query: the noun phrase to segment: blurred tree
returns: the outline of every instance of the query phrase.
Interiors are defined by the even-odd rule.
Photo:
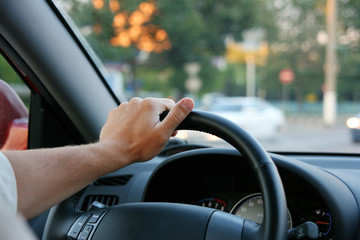
[[[340,25],[339,28],[339,45],[338,49],[339,71],[339,82],[341,82],[338,87],[339,96],[339,100],[352,101],[360,102],[360,70],[358,66],[360,59],[360,24],[359,20],[360,14],[360,2],[355,0],[339,0],[339,9],[338,13]]]
[[[266,91],[268,97],[275,98],[280,98],[281,92],[270,91],[281,87],[278,78],[279,71],[285,67],[289,67],[293,69],[295,73],[295,80],[291,85],[292,94],[301,106],[305,96],[309,94],[316,94],[318,99],[322,99],[322,88],[324,80],[325,45],[327,41],[327,37],[325,20],[326,14],[326,1],[322,0],[314,1],[306,0],[289,0],[287,1],[277,2],[275,11],[278,29],[278,35],[271,43],[271,51],[269,56],[268,63],[261,71],[266,72],[266,78],[262,79],[262,86]],[[337,49],[338,57],[338,84],[338,100],[360,99],[360,94],[353,89],[360,89],[360,72],[357,65],[360,59],[359,45],[360,43],[360,24],[358,20],[360,16],[360,5],[359,1],[347,0],[338,0],[338,13],[339,17],[337,29],[338,39]]]
[[[218,91],[219,87],[223,90],[226,85],[224,81],[221,87],[218,83],[221,74],[219,69],[211,63],[212,58],[224,55],[226,37],[230,36],[240,41],[244,30],[254,27],[265,27],[271,29],[268,34],[273,37],[276,29],[266,17],[272,17],[272,13],[266,9],[266,0],[244,1],[238,1],[226,0],[222,1],[208,0],[201,0],[195,1],[191,0],[175,1],[160,0],[147,2],[128,0],[93,0],[89,2],[70,0],[62,0],[68,8],[69,13],[90,43],[95,49],[100,58],[106,61],[127,63],[131,65],[134,79],[138,78],[136,72],[139,68],[152,70],[158,69],[159,73],[170,67],[172,73],[167,82],[169,88],[174,88],[185,94],[185,86],[184,82],[187,77],[183,67],[187,62],[198,62],[202,65],[200,74],[203,78],[203,86],[208,90]],[[157,33],[161,32],[166,43],[162,49],[157,51],[153,48],[146,48],[140,44],[141,37],[132,39],[130,35],[131,30],[134,26],[135,13],[145,14],[141,9],[144,4],[155,7],[149,16],[138,23],[141,34],[146,35],[148,40],[152,38],[157,39]],[[139,51],[151,52],[147,60],[142,62],[139,58]],[[259,7],[267,12],[259,12]],[[113,49],[112,45],[119,46]]]
[[[324,16],[324,1],[307,1],[289,0],[276,5],[277,12],[275,11],[278,29],[278,35],[271,43],[269,58],[268,63],[265,67],[268,79],[262,81],[262,86],[266,91],[268,97],[273,98],[281,99],[282,91],[269,91],[272,89],[282,89],[282,85],[279,80],[279,72],[284,68],[291,68],[295,74],[295,78],[289,87],[291,88],[291,96],[295,97],[301,107],[304,96],[308,93],[319,93],[323,79],[323,73],[322,69],[324,54],[324,47],[318,43],[316,37],[319,31],[325,29]]]
[[[278,75],[281,69],[289,67],[295,71],[295,80],[289,87],[291,91],[291,97],[297,99],[300,106],[307,94],[314,94],[321,98],[324,75],[323,69],[326,35],[325,28],[325,0],[269,0],[237,1],[193,0],[171,1],[163,0],[145,1],[154,5],[154,10],[145,20],[139,21],[137,25],[147,32],[147,39],[156,39],[157,32],[163,32],[159,39],[166,40],[171,44],[159,51],[142,47],[134,40],[139,38],[126,36],[115,45],[113,38],[126,31],[129,35],[133,25],[130,20],[134,13],[141,11],[142,0],[92,0],[87,2],[83,0],[61,0],[74,20],[102,60],[130,65],[133,73],[128,76],[133,79],[142,79],[145,90],[154,91],[161,85],[161,90],[169,94],[175,89],[182,94],[186,92],[184,81],[188,78],[183,66],[189,62],[198,62],[202,65],[199,75],[203,82],[200,94],[210,91],[220,91],[236,95],[242,94],[244,86],[243,67],[229,64],[223,68],[215,65],[213,60],[225,55],[225,39],[229,37],[241,43],[243,30],[258,28],[265,30],[264,40],[269,44],[269,54],[265,65],[257,67],[258,86],[262,96],[272,99],[282,99],[282,85],[279,81]],[[338,0],[339,21],[338,32],[339,37],[338,52],[339,71],[338,80],[345,85],[338,88],[338,99],[360,99],[359,91],[352,91],[360,88],[360,72],[356,64],[360,58],[359,48],[360,36],[359,28],[360,4],[358,0]]]

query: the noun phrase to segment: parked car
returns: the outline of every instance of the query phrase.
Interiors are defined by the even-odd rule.
[[[277,135],[285,123],[285,117],[282,111],[262,99],[253,97],[220,97],[207,109],[210,112],[223,117],[239,125],[246,130],[253,136],[258,139],[265,140],[274,139]]]
[[[101,129],[110,111],[121,103],[106,82],[98,63],[116,61],[122,64],[125,80],[132,92],[140,94],[141,87],[173,96],[186,92],[195,96],[202,91],[229,91],[242,90],[245,77],[234,80],[229,74],[240,75],[247,70],[255,77],[255,70],[262,69],[263,78],[272,82],[261,82],[261,87],[267,85],[268,94],[275,98],[288,97],[307,91],[321,91],[320,74],[323,70],[324,47],[315,40],[324,30],[325,1],[264,1],[257,0],[207,1],[123,1],[49,0],[0,1],[0,52],[31,91],[27,148],[32,149],[91,143],[97,141]],[[102,177],[29,222],[31,228],[44,240],[87,239],[264,239],[360,239],[360,161],[359,148],[341,140],[347,133],[315,125],[291,125],[276,150],[266,149],[242,128],[226,119],[204,111],[193,111],[179,128],[208,132],[228,141],[233,148],[208,147],[200,142],[194,143],[172,139],[159,155],[147,162],[134,164]],[[355,1],[338,1],[340,7],[354,6],[342,11],[341,21],[349,17],[354,21],[337,27],[351,26],[345,31],[338,31],[343,58],[352,57],[338,69],[351,68],[356,79],[358,44],[358,16]],[[276,69],[289,64],[296,68],[296,86],[280,84]],[[247,35],[250,56],[244,58],[245,52],[227,55],[225,43],[241,50],[231,39],[242,42]],[[348,88],[348,95],[356,96],[355,82],[338,81],[339,89]],[[187,73],[183,70],[185,63],[201,60],[203,65]],[[261,44],[254,39],[263,37],[267,42],[279,38],[267,48],[265,42],[261,52],[254,49]],[[128,34],[134,25],[147,30],[142,37]],[[219,54],[221,59],[233,56],[237,57],[232,63],[218,64]],[[241,31],[255,29],[255,37],[245,33],[243,38]],[[321,150],[315,147],[308,151],[301,146],[313,146],[321,143]],[[254,55],[264,58],[271,52],[273,58],[253,60]],[[250,115],[264,110],[249,107]],[[258,29],[260,25],[268,29],[267,34]],[[264,66],[277,61],[270,70]],[[281,11],[276,20],[274,11]],[[266,123],[256,123],[259,129]],[[348,46],[352,54],[345,54]],[[352,76],[349,70],[345,80]],[[153,5],[158,4],[159,12]],[[305,81],[309,75],[311,81]]]

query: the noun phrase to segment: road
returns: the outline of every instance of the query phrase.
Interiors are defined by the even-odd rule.
[[[266,149],[272,151],[282,151],[297,152],[301,151],[312,152],[325,152],[356,153],[360,153],[360,143],[352,143],[349,130],[345,125],[346,117],[340,118],[334,126],[325,126],[322,122],[320,117],[294,117],[288,119],[286,124],[276,137],[270,140],[259,140]],[[224,147],[229,147],[227,144],[221,141],[211,141],[202,134],[192,132],[189,136],[190,136],[189,142],[191,142],[213,146]]]
[[[280,133],[278,137],[272,141],[262,141],[263,146],[267,149],[278,151],[294,151],[298,150],[302,151],[319,152],[323,152],[360,153],[360,144],[352,142],[349,129],[344,124],[337,124],[333,126],[315,125],[309,125],[293,123],[290,122]]]

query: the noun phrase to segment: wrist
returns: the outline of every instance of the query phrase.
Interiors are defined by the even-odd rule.
[[[111,172],[115,171],[132,163],[128,153],[126,151],[122,144],[117,143],[107,142],[102,141],[97,143],[92,144],[92,151],[96,159],[95,161],[99,162],[100,165],[103,170],[103,174],[107,174]]]

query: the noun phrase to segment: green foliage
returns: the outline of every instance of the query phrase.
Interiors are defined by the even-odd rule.
[[[360,28],[360,24],[359,20],[360,14],[360,2],[357,0],[339,0],[338,2],[339,8],[338,15],[341,22],[345,28]]]
[[[6,81],[7,83],[14,84],[23,84],[22,80],[21,79],[18,75],[12,68],[4,58],[0,55],[0,79]]]
[[[269,54],[265,64],[257,67],[257,86],[259,91],[268,98],[281,100],[283,87],[279,80],[278,75],[282,68],[292,68],[295,73],[295,81],[288,86],[291,98],[297,100],[300,104],[308,94],[315,94],[320,100],[322,96],[321,89],[324,79],[325,46],[319,44],[317,37],[320,31],[326,31],[326,0],[289,0],[285,1],[265,0],[246,0],[242,1],[224,0],[220,1],[212,0],[186,0],[178,1],[158,0],[154,1],[157,9],[150,23],[158,26],[166,31],[172,46],[170,50],[159,53],[151,53],[146,61],[138,62],[139,50],[134,46],[126,48],[111,46],[110,40],[115,34],[112,25],[114,13],[110,11],[109,0],[104,0],[104,7],[100,10],[95,10],[90,1],[86,2],[82,0],[61,0],[70,2],[70,14],[80,29],[91,29],[98,23],[101,27],[101,32],[89,31],[86,37],[102,60],[106,62],[114,62],[131,65],[132,73],[126,81],[133,81],[138,78],[143,82],[142,89],[148,91],[161,91],[167,94],[171,94],[175,91],[186,94],[185,81],[188,77],[184,69],[185,64],[191,62],[198,62],[202,66],[199,75],[202,81],[202,88],[198,95],[213,91],[221,91],[230,95],[245,95],[245,64],[227,64],[226,69],[219,70],[212,62],[214,58],[225,55],[226,48],[225,39],[230,36],[237,42],[243,41],[243,31],[255,28],[264,30],[265,34],[264,39],[269,45]],[[347,42],[343,41],[338,43],[338,61],[339,65],[338,80],[339,84],[338,95],[340,100],[360,100],[360,71],[356,63],[360,61],[359,45],[360,39],[353,39]],[[338,0],[338,39],[350,33],[359,32],[360,1],[356,0]],[[135,10],[142,0],[119,0],[121,9],[130,13]]]

